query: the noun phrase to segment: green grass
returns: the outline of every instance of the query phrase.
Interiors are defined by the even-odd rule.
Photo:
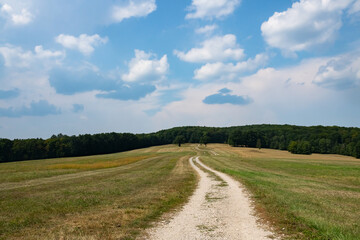
[[[74,158],[51,159],[0,164],[0,239],[133,239],[158,220],[163,213],[168,212],[184,204],[196,186],[196,175],[187,160],[197,153],[205,164],[230,175],[244,184],[252,194],[258,216],[265,221],[270,222],[275,229],[289,239],[360,239],[360,160],[349,157],[334,155],[293,155],[288,152],[264,149],[233,148],[226,145],[217,144],[207,146],[185,145],[180,148],[174,145],[155,147],[114,154]],[[210,195],[207,200],[213,200]]]
[[[257,204],[258,214],[264,219],[271,222],[279,232],[284,233],[291,239],[360,239],[360,161],[349,157],[329,155],[321,155],[301,156],[275,150],[259,150],[240,148],[232,148],[221,145],[211,145],[212,148],[222,153],[218,156],[208,155],[201,158],[206,164],[234,177],[243,183],[250,191]]]
[[[188,158],[196,153],[188,146],[177,148],[175,152],[172,146],[163,146],[109,155],[75,158],[43,160],[0,164],[0,239],[132,239],[164,213],[184,203],[193,191],[196,184],[196,176],[188,163]]]

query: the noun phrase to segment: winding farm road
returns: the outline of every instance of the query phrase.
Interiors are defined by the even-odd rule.
[[[257,222],[256,217],[252,214],[253,210],[249,198],[238,182],[225,174],[214,170],[204,165],[198,157],[189,159],[191,165],[197,172],[200,176],[198,186],[188,203],[177,213],[173,215],[171,219],[161,222],[155,227],[149,230],[145,239],[162,240],[171,240],[219,239],[223,240],[227,239],[231,240],[242,239],[256,240],[267,239],[274,239],[273,233],[267,230],[265,226],[260,226]],[[212,172],[213,174],[206,173],[203,169]]]

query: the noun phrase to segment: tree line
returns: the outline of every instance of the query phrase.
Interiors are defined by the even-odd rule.
[[[306,127],[287,125],[249,125],[245,126],[220,128],[210,127],[178,127],[147,134],[115,133],[87,134],[75,136],[68,136],[60,134],[54,135],[48,139],[17,139],[13,140],[5,139],[0,139],[0,162],[6,162],[48,158],[71,157],[113,153],[154,146],[174,143],[180,145],[183,143],[227,143],[234,147],[240,146],[286,150],[296,154],[308,154],[315,153],[348,155],[360,158],[360,128],[330,127],[318,126]]]
[[[287,150],[295,154],[309,154],[313,153],[330,154],[338,154],[352,156],[360,159],[360,128],[349,128],[333,126],[332,127],[316,126],[307,127],[286,125],[253,125],[251,126],[237,127],[230,133],[228,143],[233,146],[239,146],[258,147],[259,143],[261,143],[261,147],[274,149]]]

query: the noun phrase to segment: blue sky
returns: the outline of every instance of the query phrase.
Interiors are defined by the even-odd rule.
[[[275,124],[360,126],[360,0],[276,0],[194,0],[178,1],[156,0],[78,0],[74,1],[16,0],[0,0],[0,138],[12,138],[48,137],[60,133],[71,135],[105,132],[151,132],[176,126],[194,125],[205,126],[227,126],[268,123]]]

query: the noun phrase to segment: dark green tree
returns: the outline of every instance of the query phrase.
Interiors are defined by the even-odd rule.
[[[12,160],[12,146],[13,142],[11,140],[5,139],[0,139],[0,163],[3,162],[7,162]]]
[[[360,142],[359,142],[355,145],[354,152],[353,156],[357,158],[360,158]]]
[[[257,141],[256,148],[261,149],[261,139],[257,139]]]
[[[207,132],[204,132],[203,135],[200,140],[200,143],[205,145],[205,147],[208,143],[210,139],[210,137],[209,137]]]
[[[332,152],[330,151],[331,147],[331,140],[329,139],[321,138],[319,141],[319,149],[320,153],[324,154]]]
[[[228,140],[228,144],[234,147],[236,147],[243,144],[244,140],[243,138],[243,134],[241,130],[239,129],[235,129],[237,130],[232,131],[229,136]]]
[[[176,137],[173,142],[175,144],[177,144],[180,148],[181,146],[181,144],[185,143],[185,137],[183,135],[180,135],[176,136]]]
[[[309,142],[307,141],[300,141],[297,147],[297,153],[300,154],[311,154],[311,146]]]
[[[288,147],[288,151],[292,153],[297,153],[298,146],[298,142],[294,141],[291,141]]]

